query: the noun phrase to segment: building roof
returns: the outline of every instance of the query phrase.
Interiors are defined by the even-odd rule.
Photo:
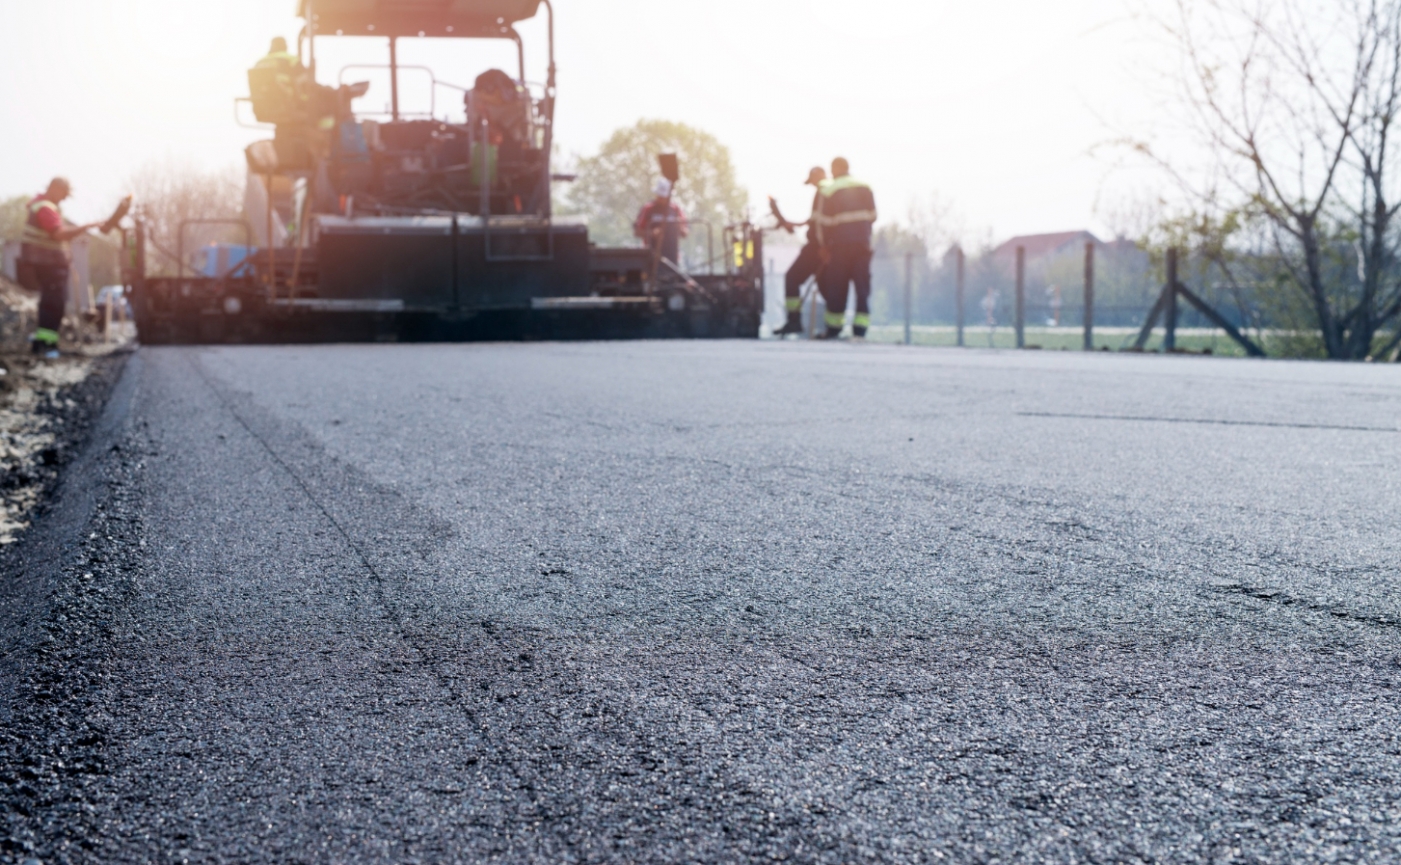
[[[994,249],[992,254],[997,257],[1011,257],[1015,255],[1015,250],[1018,246],[1025,248],[1028,259],[1054,254],[1072,246],[1081,246],[1085,243],[1103,243],[1087,230],[1070,231],[1016,236],[1006,241]]]

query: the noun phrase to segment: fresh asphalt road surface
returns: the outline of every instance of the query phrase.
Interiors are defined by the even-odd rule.
[[[884,861],[1227,862],[1401,859],[1401,485],[1401,371],[1385,366],[1039,352],[1006,353],[806,343],[662,343],[180,348],[142,349],[129,363],[94,453],[64,484],[98,490],[90,519],[51,564],[63,574],[6,712],[24,770],[10,773],[10,855],[52,861]]]

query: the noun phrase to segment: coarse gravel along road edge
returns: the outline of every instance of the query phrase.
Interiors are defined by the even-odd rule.
[[[124,375],[131,351],[124,349],[91,358],[91,369],[81,381],[40,405],[54,435],[37,464],[19,467],[28,477],[18,482],[39,485],[40,496],[16,542],[0,549],[0,640],[0,781],[4,786],[5,835],[0,854],[21,862],[34,847],[33,834],[18,828],[52,804],[60,815],[66,795],[57,793],[69,773],[83,774],[101,765],[102,751],[100,724],[88,701],[89,692],[102,684],[90,676],[92,664],[105,648],[97,634],[123,599],[113,595],[124,582],[122,570],[106,550],[119,547],[127,535],[126,527],[106,513],[122,492],[116,482],[129,466],[121,455],[121,427],[134,379]],[[96,583],[91,567],[102,571],[104,579]]]
[[[121,349],[80,360],[86,366],[73,384],[56,387],[21,410],[12,410],[9,421],[28,427],[41,426],[46,434],[12,452],[3,482],[3,495],[21,497],[8,507],[6,541],[20,540],[0,546],[0,571],[6,575],[0,590],[0,666],[0,695],[16,682],[11,666],[23,657],[23,648],[31,644],[45,604],[57,586],[58,571],[66,551],[89,518],[97,490],[86,482],[88,468],[97,458],[89,446],[95,437],[107,437],[99,422],[107,412],[109,398],[121,376],[130,352]],[[9,378],[25,380],[35,377],[31,370],[10,370]],[[6,719],[10,701],[0,698],[0,720]],[[76,474],[80,483],[63,484],[64,477]]]
[[[754,861],[1207,861],[1392,860],[1398,856],[1398,633],[1392,577],[1397,531],[1383,515],[1317,512],[1351,498],[1302,485],[1320,442],[1375,474],[1395,469],[1395,456],[1368,450],[1397,431],[1338,402],[1289,427],[1247,397],[1279,375],[1262,366],[1185,368],[1186,359],[1042,360],[993,352],[909,354],[879,347],[639,346],[338,347],[278,350],[143,350],[132,362],[75,472],[90,480],[91,505],[79,509],[64,491],[31,538],[53,531],[60,575],[5,721],[7,858],[52,861]],[[1113,478],[1149,453],[1171,464],[1211,450],[1187,483],[1273,448],[1286,460],[1284,480],[1256,479],[1259,506],[1221,490],[1180,508],[1162,496],[1128,497]],[[795,425],[734,394],[782,364],[792,406],[866,376],[872,392],[864,411],[826,404]],[[1120,444],[1079,482],[1019,460],[1045,458],[1045,437]],[[1152,376],[1190,378],[1210,409],[1235,408],[1235,417],[1173,416],[1141,391]],[[965,454],[972,467],[898,448],[908,431]],[[1059,417],[1018,396],[1056,381],[1066,388]],[[1075,376],[1117,391],[1116,413],[1076,392]],[[1344,389],[1394,408],[1396,388],[1346,379]],[[993,394],[1007,404],[993,414],[959,413],[958,404]],[[1174,427],[1226,419],[1200,437],[1184,446]],[[1326,381],[1296,386],[1296,398],[1341,388]],[[882,450],[857,462],[853,435]],[[653,386],[698,371],[671,395]],[[1146,465],[1142,483],[1162,485],[1163,470]],[[1009,424],[996,449],[979,442]],[[899,414],[911,392],[927,403]],[[459,402],[492,410],[457,415]]]

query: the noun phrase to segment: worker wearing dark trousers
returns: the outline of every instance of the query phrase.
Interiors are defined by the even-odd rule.
[[[819,288],[826,304],[826,338],[835,338],[843,327],[849,287],[855,286],[856,310],[853,326],[853,335],[863,340],[870,323],[869,301],[871,281],[870,272],[872,226],[877,217],[873,193],[869,185],[850,176],[847,160],[839,157],[832,162],[832,179],[819,186],[820,205],[817,223],[818,232],[827,260],[819,279]]]
[[[45,193],[29,201],[18,267],[21,285],[40,294],[37,328],[32,337],[31,346],[34,353],[50,357],[58,356],[59,331],[66,306],[69,272],[65,243],[95,227],[98,223],[81,226],[64,226],[59,205],[70,195],[70,185],[66,179],[60,177],[52,179]]]
[[[842,330],[848,298],[848,287],[854,287],[856,307],[853,323],[853,336],[864,339],[870,322],[869,300],[871,289],[871,276],[870,267],[872,252],[869,244],[839,242],[828,245],[828,260],[819,279],[819,286],[826,306],[825,321],[827,338],[835,338]]]
[[[814,195],[810,218],[804,223],[783,223],[782,227],[791,232],[798,227],[807,225],[807,241],[785,275],[785,307],[787,314],[786,324],[774,334],[780,336],[801,333],[801,289],[808,279],[818,275],[822,265],[822,252],[816,236],[816,219],[821,198],[819,190]],[[827,176],[825,170],[820,167],[813,167],[805,183],[818,188]]]

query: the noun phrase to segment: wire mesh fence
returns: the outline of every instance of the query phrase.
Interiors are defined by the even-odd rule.
[[[1056,246],[1033,248],[1008,244],[971,256],[954,247],[937,259],[919,250],[877,249],[872,259],[871,340],[925,345],[1039,349],[1160,350],[1168,340],[1164,315],[1140,342],[1143,325],[1157,307],[1166,281],[1166,255],[1155,256],[1132,242],[1084,240],[1080,236]],[[1173,349],[1240,356],[1248,352],[1228,331],[1259,336],[1266,324],[1242,293],[1213,275],[1210,261],[1183,255],[1178,267],[1178,284],[1186,287],[1209,308],[1206,313],[1176,297]],[[781,321],[783,272],[776,262],[770,269],[770,321]],[[825,315],[825,304],[810,282],[805,288],[804,321]],[[848,299],[848,322],[854,310],[854,296]]]

